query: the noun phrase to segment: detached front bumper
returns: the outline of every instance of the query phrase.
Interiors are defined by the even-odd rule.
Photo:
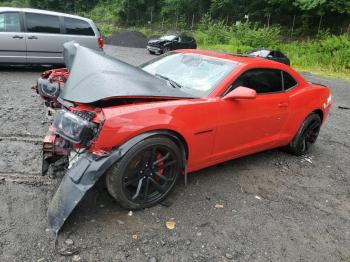
[[[99,179],[110,167],[114,163],[122,156],[121,151],[117,150],[105,155],[101,156],[90,153],[83,153],[79,158],[66,173],[54,196],[49,205],[48,212],[48,218],[50,227],[56,232],[58,232],[70,214],[82,199],[86,193]]]

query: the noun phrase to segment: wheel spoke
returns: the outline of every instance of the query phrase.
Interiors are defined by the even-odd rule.
[[[177,161],[175,160],[171,160],[173,161],[170,161],[161,166],[157,166],[154,170],[157,171],[161,170],[165,168],[175,164]]]
[[[145,187],[144,192],[144,197],[147,201],[148,197],[149,189],[150,180],[151,179],[147,178]]]
[[[170,154],[169,151],[166,155],[159,159],[154,162],[153,161],[153,166],[155,166],[169,158]]]
[[[316,121],[310,125],[309,130],[315,131],[313,130],[319,127],[319,123]]]
[[[163,175],[157,171],[156,171],[153,173],[161,179],[165,181],[169,181],[172,180],[168,178]]]
[[[141,190],[144,179],[144,178],[140,179],[139,181],[135,195],[132,197],[132,199],[136,199],[139,195]]]
[[[157,191],[163,193],[165,192],[165,189],[156,181],[152,178],[149,178],[150,182],[154,185]]]
[[[128,186],[141,179],[138,177],[136,177],[134,178],[129,181],[125,182],[125,186]]]

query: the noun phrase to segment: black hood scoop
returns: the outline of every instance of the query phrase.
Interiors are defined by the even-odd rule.
[[[75,45],[71,44],[71,48],[75,51],[70,53],[74,55],[74,59],[71,65],[70,71],[70,75],[64,89],[60,94],[60,99],[72,102],[87,104],[96,102],[101,100],[119,97],[161,97],[184,98],[195,98],[194,96],[183,91],[179,88],[175,88],[168,84],[166,80],[160,79],[144,71],[140,68],[131,65],[109,56],[105,54],[79,45]],[[70,56],[69,63],[72,60]]]

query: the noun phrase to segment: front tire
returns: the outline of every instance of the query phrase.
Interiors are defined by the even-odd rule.
[[[171,140],[165,137],[151,137],[140,142],[133,147],[125,154],[121,160],[114,164],[106,174],[106,184],[108,191],[115,200],[122,206],[128,209],[140,209],[153,206],[165,199],[173,188],[182,170],[182,155],[178,146]]]
[[[287,147],[286,146],[287,151],[295,155],[299,156],[305,154],[308,150],[311,144],[315,143],[317,139],[320,129],[322,122],[322,121],[319,115],[315,113],[311,113],[304,121],[293,139]]]
[[[169,52],[170,51],[171,51],[170,47],[167,46],[163,48],[162,53],[164,54]]]

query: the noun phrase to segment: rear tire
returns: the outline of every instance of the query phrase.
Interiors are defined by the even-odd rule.
[[[146,139],[138,143],[127,152],[120,161],[116,162],[106,173],[106,184],[108,191],[115,200],[123,207],[129,209],[140,209],[153,206],[165,199],[173,188],[182,170],[182,155],[180,149],[173,141],[168,138],[159,136]]]
[[[285,149],[290,153],[299,156],[305,154],[308,150],[311,144],[315,143],[317,139],[320,129],[322,123],[321,119],[319,115],[315,113],[311,113],[304,121],[296,134],[293,139],[290,143]]]
[[[149,51],[149,53],[154,55],[156,53],[153,51]]]

